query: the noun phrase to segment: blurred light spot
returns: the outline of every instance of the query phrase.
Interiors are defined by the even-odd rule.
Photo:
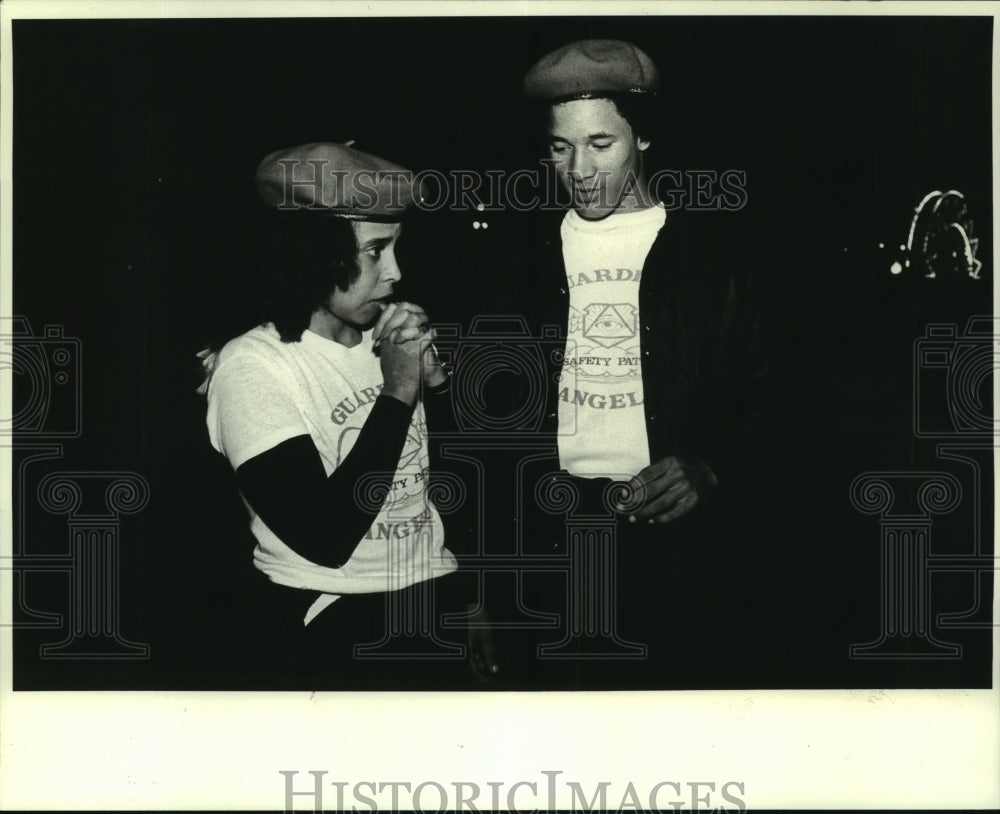
[[[885,248],[885,244],[882,242],[881,241],[878,245],[879,250],[880,249],[884,249]]]
[[[477,211],[482,212],[485,210],[485,205],[481,203],[479,203],[476,208],[477,208]]]
[[[900,251],[905,251],[906,249],[906,245],[901,243],[899,247]]]
[[[473,228],[477,230],[479,229],[481,225],[479,221],[475,221],[474,223],[473,221]]]
[[[890,271],[893,275],[897,275],[901,273],[903,269],[902,265],[897,261],[892,263],[890,267]]]
[[[484,230],[488,228],[488,222],[483,221],[485,222],[482,223],[482,227]]]

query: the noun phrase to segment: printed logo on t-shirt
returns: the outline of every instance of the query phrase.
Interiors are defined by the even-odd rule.
[[[630,303],[591,303],[579,318],[576,314],[571,314],[571,320],[576,316],[580,321],[581,333],[584,339],[592,341],[606,348],[612,348],[637,336],[638,309]]]
[[[338,425],[344,424],[356,410],[373,403],[383,388],[383,384],[379,383],[371,387],[362,388],[360,395],[356,393],[349,397],[342,400],[336,404],[331,412],[331,420]]]
[[[640,212],[614,215],[602,222],[588,222],[571,211],[565,216],[560,231],[569,303],[567,340],[560,370],[558,422],[560,465],[573,474],[585,476],[630,477],[648,464],[648,446],[645,421],[639,300],[639,291],[649,251],[665,219],[665,211],[658,206]]]
[[[413,508],[419,506],[423,510],[425,482],[428,476],[429,462],[426,450],[426,423],[422,409],[417,408],[414,412],[393,480],[389,484],[389,492],[382,507],[382,513],[408,514]],[[342,462],[353,447],[360,432],[365,417],[345,428],[339,434],[337,451],[338,463]]]
[[[575,380],[607,383],[619,377],[637,379],[641,376],[640,360],[639,313],[635,302],[612,302],[598,301],[586,304],[582,309],[570,305],[568,327],[569,339],[563,359],[563,370],[574,373]],[[635,282],[641,272],[627,269],[617,269],[618,274],[610,281],[621,282]],[[571,402],[578,399],[568,398],[568,393],[562,397]],[[594,400],[584,400],[589,404]]]
[[[576,407],[596,409],[617,409],[640,406],[642,402],[641,375],[639,336],[639,313],[635,302],[593,301],[579,308],[571,304],[569,310],[568,339],[563,360],[564,373],[558,395],[561,400]],[[601,269],[566,276],[580,285],[584,280],[595,283],[637,283],[642,271],[623,268],[613,270]],[[574,292],[573,301],[582,298],[581,292]],[[621,389],[629,380],[633,386]]]
[[[628,303],[592,303],[582,311],[570,307],[569,338],[563,360],[563,373],[559,395],[561,400],[574,405],[596,409],[616,409],[642,405],[642,392],[634,387],[641,382],[641,371],[638,334],[638,311],[635,305]],[[619,386],[630,382],[634,385],[625,390]]]
[[[642,274],[641,269],[621,268],[613,269],[602,268],[566,274],[569,289],[585,286],[592,283],[613,282],[629,282],[640,283]]]

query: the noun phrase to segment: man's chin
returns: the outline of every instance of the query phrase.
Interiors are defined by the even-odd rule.
[[[614,212],[616,208],[606,205],[577,205],[575,208],[578,216],[586,220],[600,220],[605,218]]]
[[[351,322],[353,328],[362,331],[368,331],[375,325],[382,311],[374,301],[359,309]]]

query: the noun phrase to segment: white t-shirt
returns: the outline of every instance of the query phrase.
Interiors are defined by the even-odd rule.
[[[305,329],[300,342],[283,343],[273,325],[267,325],[250,331],[228,343],[221,352],[209,384],[207,421],[212,445],[228,459],[234,470],[250,459],[292,437],[308,434],[316,445],[328,476],[336,469],[351,450],[384,383],[380,363],[372,349],[371,332],[365,332],[359,345],[349,348]],[[325,595],[310,610],[306,623],[342,594],[394,590],[456,570],[456,558],[445,548],[442,521],[425,494],[428,451],[423,405],[417,403],[388,498],[363,539],[342,568],[323,567],[300,556],[280,540],[251,509],[251,529],[258,543],[254,552],[254,565],[280,585],[319,591]]]
[[[648,253],[666,218],[665,209],[659,205],[635,212],[617,212],[599,221],[587,221],[571,209],[561,223],[562,247],[570,298],[567,342],[559,386],[559,430],[558,439],[560,466],[571,474],[583,477],[606,477],[626,481],[650,463],[643,403],[643,385],[640,360],[639,307],[638,296],[641,273]]]

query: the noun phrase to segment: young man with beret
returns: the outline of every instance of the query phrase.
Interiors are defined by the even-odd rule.
[[[207,420],[211,442],[230,462],[249,513],[256,545],[253,554],[276,643],[284,649],[287,673],[310,675],[319,685],[377,687],[379,677],[395,688],[408,686],[419,674],[421,662],[408,662],[405,670],[385,670],[385,661],[357,659],[356,646],[376,645],[388,635],[387,598],[399,613],[416,614],[399,622],[402,628],[419,627],[420,615],[429,612],[432,587],[437,609],[465,610],[452,585],[457,560],[445,543],[442,519],[428,496],[429,456],[426,413],[447,396],[448,378],[434,350],[427,314],[416,304],[394,301],[394,287],[402,275],[395,256],[404,213],[414,204],[411,173],[382,159],[341,144],[315,143],[273,152],[263,159],[256,172],[257,189],[267,212],[269,249],[264,258],[268,288],[263,294],[262,324],[229,342],[210,361]],[[489,658],[477,647],[475,669],[489,673]]]
[[[524,94],[540,108],[551,162],[570,200],[570,209],[542,220],[539,239],[529,243],[512,286],[511,309],[526,316],[536,337],[545,325],[558,325],[566,339],[565,352],[550,362],[543,434],[558,450],[558,476],[569,480],[579,497],[574,516],[614,517],[616,531],[606,575],[577,590],[592,603],[612,603],[611,609],[591,608],[592,614],[611,613],[611,628],[599,632],[610,646],[605,658],[581,663],[572,680],[585,687],[589,674],[598,684],[660,686],[689,685],[732,629],[734,614],[713,590],[731,566],[732,531],[718,509],[727,492],[737,488],[749,361],[757,340],[758,324],[750,305],[749,279],[693,214],[667,211],[648,184],[645,158],[653,143],[659,73],[647,54],[628,42],[590,40],[569,44],[539,59],[524,78]],[[524,538],[533,546],[559,550],[565,536],[550,510],[535,508],[522,517]],[[646,645],[645,655],[637,659],[637,644]]]

